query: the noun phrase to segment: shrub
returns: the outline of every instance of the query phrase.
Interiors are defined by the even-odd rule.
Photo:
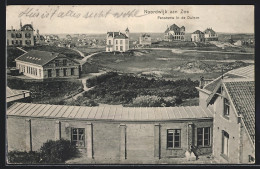
[[[31,93],[31,97],[33,102],[50,103],[56,98],[60,99],[67,96],[72,95],[81,91],[82,91],[82,83],[79,81],[74,81],[76,82],[70,81],[60,81],[56,80],[50,81],[29,81],[20,79],[12,78],[8,78],[7,81],[7,86],[8,86],[13,89],[24,90],[29,90]]]
[[[60,140],[54,141],[50,140],[43,144],[43,145],[40,150],[41,160],[42,163],[64,163],[65,161],[78,156],[79,152],[77,148],[73,145],[71,144],[69,140],[66,140],[62,139]]]
[[[144,107],[161,107],[161,105],[163,102],[161,98],[156,96],[140,96],[136,98],[133,101],[133,106]]]
[[[40,163],[40,153],[38,152],[33,151],[31,152],[25,152],[15,151],[12,151],[8,152],[8,163],[23,164],[35,164]]]
[[[133,99],[133,104],[130,106],[145,107],[165,107],[176,106],[176,104],[180,104],[182,101],[181,99],[175,96],[171,97],[164,97],[152,96],[146,95],[148,96],[140,96]]]
[[[109,72],[104,74],[103,74],[99,76],[94,77],[86,80],[86,86],[88,87],[92,87],[105,81],[109,79],[110,78],[117,76],[119,75],[115,72]]]

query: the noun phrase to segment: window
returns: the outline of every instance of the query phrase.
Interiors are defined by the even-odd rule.
[[[56,77],[59,77],[59,69],[56,69]]]
[[[84,142],[85,138],[85,132],[84,128],[72,128],[72,136],[71,143],[77,147],[85,147],[85,140]]]
[[[120,40],[120,44],[123,44],[123,40]]]
[[[180,138],[181,130],[179,129],[168,129],[167,132],[167,148],[180,148],[181,146],[180,142]]]
[[[14,40],[12,40],[12,44],[14,44]]]
[[[224,116],[227,116],[228,117],[230,113],[230,104],[228,99],[224,98]]]
[[[59,66],[59,60],[55,60],[55,65],[56,67]]]
[[[22,34],[21,33],[17,33],[16,36],[16,38],[21,38],[22,36]]]
[[[31,43],[31,40],[27,40],[24,42],[28,45],[32,44]]]
[[[118,44],[118,40],[116,40],[116,44]]]
[[[30,33],[26,33],[25,36],[27,38],[31,38],[31,34]]]
[[[39,69],[39,75],[41,78],[41,69]]]
[[[123,46],[120,46],[120,51],[123,51]]]
[[[116,46],[116,51],[118,51],[118,46]]]
[[[197,128],[197,146],[210,146],[210,127],[206,127],[204,128]]]
[[[229,144],[228,146],[229,142],[229,134],[225,131],[223,129],[222,134],[222,154],[226,156],[228,156],[228,148]]]
[[[52,77],[52,70],[50,68],[48,71],[48,77]]]
[[[11,35],[12,38],[15,38],[15,34],[13,32]]]
[[[74,68],[71,68],[71,75],[74,75]]]
[[[22,45],[22,40],[20,40],[20,45]]]
[[[64,67],[63,72],[64,76],[67,76],[67,69],[65,68]]]
[[[109,45],[111,45],[111,40],[109,40]]]
[[[63,61],[63,66],[67,66],[67,60],[65,58]]]

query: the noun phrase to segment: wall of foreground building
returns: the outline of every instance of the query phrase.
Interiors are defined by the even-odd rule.
[[[230,114],[228,118],[223,115],[224,109],[224,98],[227,98],[227,94],[224,90],[221,97],[220,95],[216,100],[214,104],[214,117],[213,140],[214,144],[213,149],[213,155],[215,159],[221,163],[230,163],[234,164],[243,163],[249,163],[249,155],[250,155],[255,158],[254,152],[254,148],[253,148],[245,129],[245,128],[235,113],[234,109],[231,104],[230,107]],[[228,144],[227,148],[228,146],[228,152],[226,156],[223,152],[223,131],[227,132],[229,135]]]
[[[185,157],[185,151],[189,148],[191,144],[196,145],[197,141],[197,137],[196,133],[198,127],[210,127],[211,131],[210,134],[212,139],[212,130],[213,126],[212,119],[183,121],[151,122],[126,122],[96,121],[89,121],[70,119],[31,118],[29,119],[24,117],[8,116],[7,121],[7,131],[8,151],[17,150],[22,151],[39,150],[43,143],[49,140],[56,140],[60,138],[71,140],[71,132],[72,128],[83,128],[85,131],[84,143],[85,147],[79,148],[84,155],[97,161],[110,159],[109,160],[116,163],[118,162],[127,160],[131,162],[140,163],[149,160],[177,158]],[[181,147],[171,149],[167,148],[167,129],[181,129]],[[200,148],[199,154],[210,154],[212,151],[212,140],[210,146],[206,147]]]

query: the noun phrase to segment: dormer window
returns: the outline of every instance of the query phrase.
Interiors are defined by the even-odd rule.
[[[222,114],[226,117],[229,117],[230,111],[230,103],[228,99],[224,98],[224,114]]]

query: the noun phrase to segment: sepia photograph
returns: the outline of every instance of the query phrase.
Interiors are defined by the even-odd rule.
[[[255,30],[254,5],[56,5],[6,5],[6,136],[6,165],[76,165],[148,165],[223,164],[255,164]]]

